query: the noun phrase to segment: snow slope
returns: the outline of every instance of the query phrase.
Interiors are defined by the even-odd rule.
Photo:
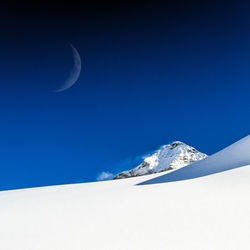
[[[249,194],[250,186],[250,147],[250,136],[233,145],[233,150],[218,153],[212,168],[218,165],[223,172],[198,178],[174,182],[168,182],[151,185],[135,185],[157,177],[166,175],[166,173],[161,173],[122,180],[48,187],[0,192],[0,249],[9,250],[110,250],[164,250],[241,250],[249,249],[250,221],[250,198]],[[207,167],[206,159],[199,162],[200,168]],[[234,165],[234,169],[225,171],[229,162],[229,169]]]
[[[166,175],[152,179],[142,184],[166,183],[166,182],[182,180],[204,176],[231,169],[243,166],[249,164],[250,152],[250,136],[248,136],[222,150],[208,157],[201,162],[196,162],[184,168],[178,170],[167,175]]]
[[[192,163],[203,159],[207,157],[207,155],[202,153],[198,151],[194,148],[180,141],[176,141],[172,143],[163,146],[150,156],[146,157],[140,165],[133,169],[120,173],[113,178],[116,179],[120,179],[124,178],[140,176],[154,173],[158,173],[163,171],[181,168],[188,165]]]

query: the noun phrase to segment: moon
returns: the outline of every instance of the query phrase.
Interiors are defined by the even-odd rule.
[[[71,70],[70,74],[68,78],[55,92],[61,92],[66,90],[72,87],[77,81],[80,75],[81,71],[81,59],[80,55],[76,49],[72,44],[70,44],[72,51],[73,56],[73,60],[74,64],[72,69]]]

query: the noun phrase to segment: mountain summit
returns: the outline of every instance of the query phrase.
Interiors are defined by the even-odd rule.
[[[163,146],[151,155],[145,158],[141,164],[135,168],[127,171],[121,172],[112,179],[119,179],[132,177],[145,175],[174,169],[178,169],[182,167],[186,166],[192,163],[203,159],[207,157],[207,155],[198,151],[194,148],[180,141],[176,141],[172,143]]]

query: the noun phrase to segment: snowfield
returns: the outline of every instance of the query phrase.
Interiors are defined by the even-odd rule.
[[[250,135],[224,150],[205,159],[178,170],[170,172],[176,177],[179,173],[183,177],[182,171],[187,168],[199,171],[205,167],[206,171],[199,175],[210,174],[198,178],[190,177],[177,181],[169,181],[165,172],[121,180],[47,187],[0,192],[0,250],[7,250],[107,250],[138,250],[142,249],[159,250],[233,250],[250,249],[250,217]],[[157,180],[158,177],[162,181],[150,182],[150,180]],[[209,160],[213,171],[209,171]]]

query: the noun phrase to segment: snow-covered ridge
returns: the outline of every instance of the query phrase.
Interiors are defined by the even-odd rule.
[[[146,157],[140,165],[133,169],[120,173],[113,178],[115,179],[119,179],[132,177],[145,175],[174,169],[178,169],[182,167],[186,166],[192,163],[203,159],[207,157],[207,155],[198,151],[194,148],[184,143],[179,141],[174,142],[163,146],[150,156]]]

